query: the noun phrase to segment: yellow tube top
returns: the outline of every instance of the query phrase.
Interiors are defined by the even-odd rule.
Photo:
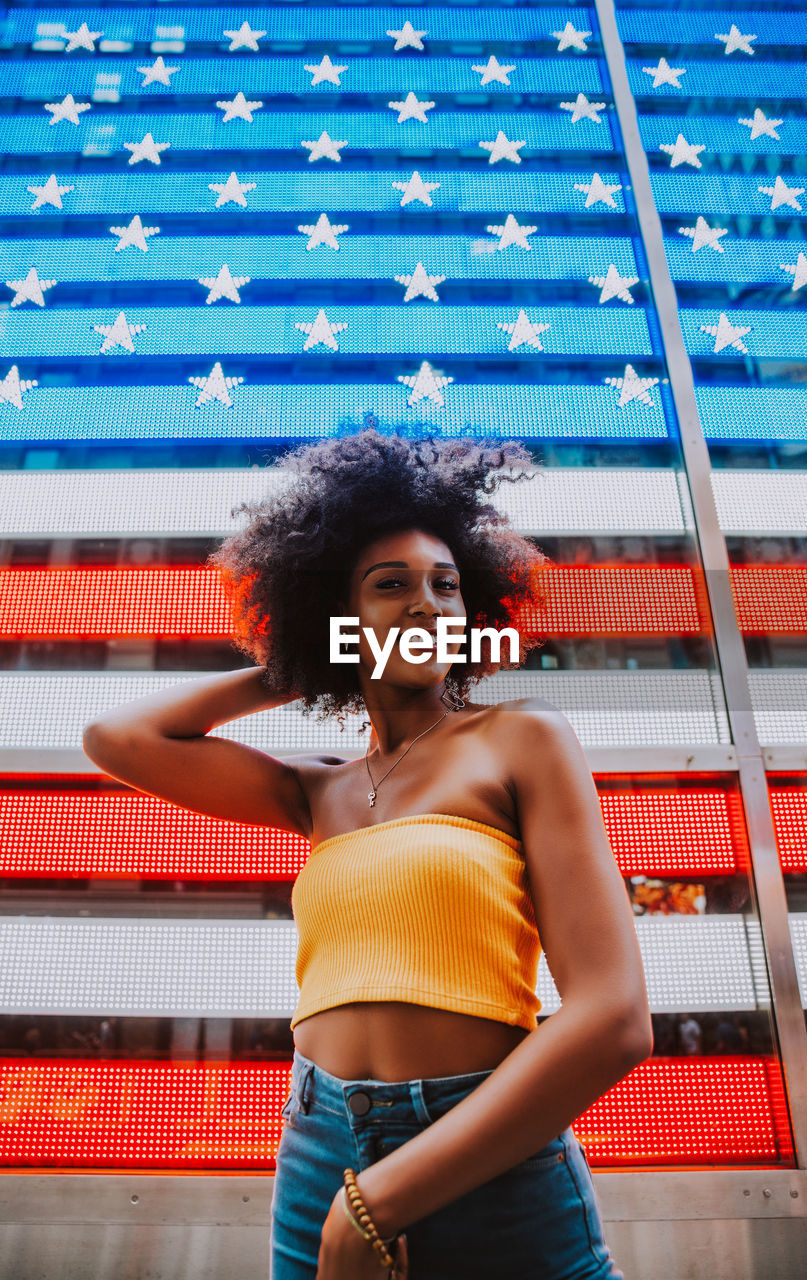
[[[314,848],[294,883],[291,902],[298,933],[296,977],[301,993],[290,1027],[320,1011],[353,1001],[402,1001],[474,1015],[535,1030],[540,1002],[535,993],[541,948],[520,841],[488,825],[467,818],[440,814],[419,814],[387,821],[326,839]]]

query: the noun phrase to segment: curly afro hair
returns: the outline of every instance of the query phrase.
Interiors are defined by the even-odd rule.
[[[317,704],[321,717],[335,716],[342,728],[346,713],[364,710],[356,665],[329,662],[329,618],[342,612],[338,603],[347,599],[351,571],[364,548],[383,535],[415,528],[439,538],[450,548],[458,568],[466,607],[465,664],[454,664],[446,677],[446,688],[463,697],[473,682],[512,662],[492,663],[483,645],[482,659],[471,663],[467,632],[470,627],[513,627],[519,634],[521,659],[543,639],[534,627],[542,599],[537,571],[548,559],[532,542],[518,534],[483,495],[493,495],[501,481],[526,479],[533,460],[520,443],[484,445],[472,440],[423,439],[411,441],[371,429],[295,449],[280,464],[290,483],[276,494],[233,508],[232,515],[247,513],[250,522],[209,556],[207,563],[219,570],[232,609],[234,646],[263,667],[266,688],[295,690],[307,715]]]

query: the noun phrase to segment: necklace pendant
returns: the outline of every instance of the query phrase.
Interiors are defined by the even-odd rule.
[[[368,793],[369,806],[370,808],[374,807],[377,793],[375,790]]]

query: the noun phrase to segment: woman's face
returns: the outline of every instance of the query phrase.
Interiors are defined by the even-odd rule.
[[[385,535],[371,543],[361,552],[351,575],[346,615],[358,617],[360,670],[370,677],[376,667],[377,658],[361,628],[373,628],[377,646],[383,646],[391,629],[398,627],[401,633],[416,627],[435,633],[439,617],[465,619],[465,607],[461,592],[459,572],[448,546],[435,536],[416,529]],[[401,653],[399,632],[379,680],[412,688],[421,688],[439,684],[453,664],[453,660],[440,663],[432,652],[426,661],[418,663],[409,660]],[[453,655],[461,651],[461,640],[450,640],[447,646],[448,654]],[[461,631],[453,628],[452,636]]]

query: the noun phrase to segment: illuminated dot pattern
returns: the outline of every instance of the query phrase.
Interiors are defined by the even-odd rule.
[[[305,838],[282,830],[242,824],[191,812],[156,797],[134,792],[98,794],[64,790],[30,791],[0,789],[0,874],[8,876],[93,876],[196,879],[295,879],[311,850]],[[669,875],[734,874],[748,867],[747,842],[738,795],[707,787],[693,791],[615,790],[604,787],[598,792],[606,829],[622,874]]]
[[[185,1064],[148,1062],[67,1062],[6,1059],[0,1062],[0,1162],[4,1167],[147,1168],[273,1168],[281,1130],[280,1110],[288,1093],[290,1064]],[[653,1059],[638,1067],[582,1116],[575,1126],[592,1165],[646,1164],[735,1165],[792,1161],[780,1066],[774,1058]]]
[[[785,566],[736,566],[731,569],[730,576],[738,623],[743,632],[751,634],[794,633],[807,633],[807,566],[789,565]]]
[[[196,1168],[273,1168],[282,1128],[281,1109],[290,1088],[290,1064],[189,1064],[150,1062],[94,1063],[0,1059],[0,1165],[9,1166]]]
[[[185,568],[0,569],[0,637],[14,639],[54,636],[90,639],[103,636],[229,636],[230,614],[217,570],[194,566]],[[521,610],[520,623],[553,635],[692,634],[708,629],[708,615],[701,573],[687,566],[550,566],[539,571],[539,585],[546,599],[541,610]],[[807,566],[732,568],[731,575],[739,626],[745,633],[807,632]]]
[[[799,786],[783,787],[769,784],[770,803],[774,821],[777,845],[782,870],[786,873],[807,873],[807,780],[803,780]]]
[[[546,596],[546,605],[540,611],[524,610],[523,615],[531,624],[555,635],[590,634],[645,634],[696,633],[706,629],[706,619],[696,586],[696,572],[686,566],[676,567],[598,565],[594,566],[555,566],[539,571],[539,584]]]
[[[84,638],[115,635],[148,636],[227,636],[230,632],[230,615],[218,572],[195,566],[190,568],[0,569],[0,635],[13,639],[49,636]],[[558,566],[540,571],[540,588],[546,592],[546,608],[522,613],[529,625],[555,634],[696,633],[704,629],[704,615],[694,571],[688,567],[624,566]]]
[[[613,790],[600,790],[599,797],[606,829],[617,861],[623,874],[686,875],[743,873],[749,866],[749,852],[740,798],[735,792],[708,788],[676,791],[655,791],[651,789]]]
[[[88,876],[210,880],[228,879],[291,880],[299,873],[311,846],[303,837],[282,830],[238,823],[199,814],[142,793],[94,794],[54,790],[42,792],[0,791],[0,863],[3,875]]]
[[[717,1165],[789,1162],[793,1159],[781,1071],[776,1058],[727,1058],[706,1060],[653,1059],[639,1066],[584,1113],[574,1126],[592,1165],[647,1164],[670,1162],[679,1165]]]

